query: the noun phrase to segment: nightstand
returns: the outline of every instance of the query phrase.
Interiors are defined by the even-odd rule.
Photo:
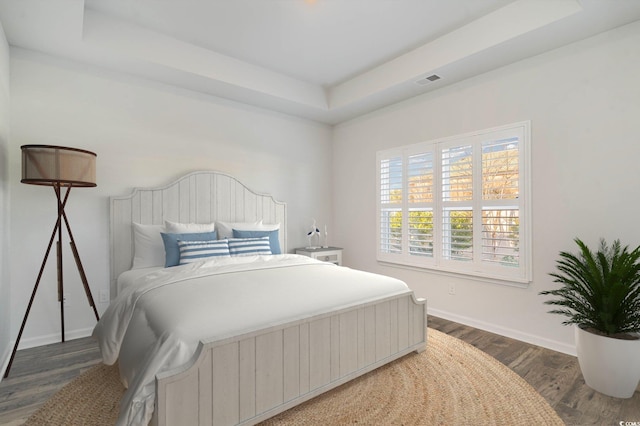
[[[298,248],[295,250],[296,254],[307,256],[321,261],[330,262],[340,266],[342,265],[342,253],[343,249],[336,247],[323,247],[319,248]]]

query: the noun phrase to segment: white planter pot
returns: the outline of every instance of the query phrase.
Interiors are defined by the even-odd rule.
[[[578,326],[575,326],[575,339],[579,364],[586,384],[593,389],[606,395],[619,398],[628,398],[632,397],[640,381],[640,340],[621,340],[597,335],[584,330]]]

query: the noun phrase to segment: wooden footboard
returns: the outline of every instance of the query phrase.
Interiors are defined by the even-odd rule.
[[[250,425],[262,421],[413,351],[422,352],[426,347],[426,302],[415,298],[412,292],[400,296],[396,296],[218,341],[201,343],[192,363],[188,366],[159,375],[156,381],[156,404],[153,423],[161,426],[181,424],[198,425]]]

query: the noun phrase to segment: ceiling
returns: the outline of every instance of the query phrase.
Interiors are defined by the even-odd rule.
[[[385,106],[640,19],[640,0],[199,0],[0,0],[0,20],[10,45],[93,65],[184,88],[331,124],[338,123]],[[441,78],[434,81],[425,78],[435,74]]]

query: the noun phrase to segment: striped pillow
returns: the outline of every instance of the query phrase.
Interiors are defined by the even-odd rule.
[[[231,256],[265,255],[272,255],[270,244],[269,236],[263,236],[265,237],[245,238],[229,238],[228,240],[229,251]]]
[[[230,254],[228,244],[226,240],[194,241],[183,241],[179,240],[178,243],[180,254],[179,264],[181,265],[214,258],[225,257],[229,257]]]

